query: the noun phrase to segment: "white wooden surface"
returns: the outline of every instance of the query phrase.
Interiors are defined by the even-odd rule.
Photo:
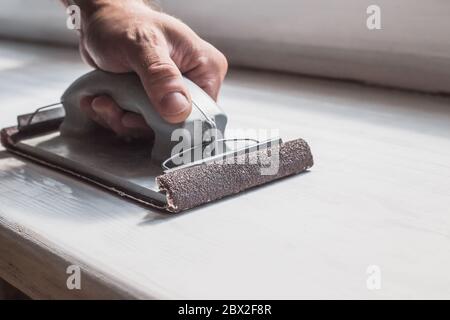
[[[0,152],[0,275],[32,297],[78,297],[65,288],[65,267],[73,262],[82,266],[82,285],[91,286],[93,277],[105,286],[90,289],[90,296],[117,297],[188,298],[450,298],[450,98],[366,87],[356,84],[246,71],[232,71],[226,82],[220,102],[229,114],[231,127],[262,128],[278,128],[285,139],[303,137],[310,143],[316,163],[311,172],[276,183],[177,216],[166,216],[140,207],[70,178]],[[0,46],[0,123],[1,127],[15,123],[15,115],[56,100],[68,84],[87,69],[79,62],[76,51],[28,46],[2,42]],[[366,268],[371,265],[381,267],[381,290],[368,290]]]

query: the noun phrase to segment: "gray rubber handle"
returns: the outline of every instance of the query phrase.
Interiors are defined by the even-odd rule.
[[[122,109],[141,114],[155,134],[154,144],[152,148],[152,159],[158,162],[162,162],[171,156],[172,148],[180,141],[171,141],[172,132],[176,129],[183,128],[190,137],[184,137],[191,142],[191,148],[201,144],[202,140],[192,138],[199,133],[193,131],[201,128],[202,134],[210,128],[206,117],[214,120],[219,131],[224,134],[227,118],[223,111],[210,96],[186,77],[184,80],[190,92],[193,102],[192,112],[185,122],[178,124],[171,124],[165,121],[159,114],[151,103],[137,75],[133,73],[121,74],[115,74],[98,70],[95,70],[84,75],[78,79],[66,90],[61,99],[66,113],[65,119],[61,127],[61,133],[65,135],[82,135],[92,133],[98,126],[80,110],[80,99],[85,96],[107,95],[113,98]]]

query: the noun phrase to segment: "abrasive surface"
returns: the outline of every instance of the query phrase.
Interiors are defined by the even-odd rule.
[[[173,171],[157,177],[157,182],[161,190],[166,192],[169,204],[168,211],[177,212],[195,207],[202,204],[216,200],[277,179],[302,172],[313,166],[313,158],[308,144],[303,139],[298,139],[264,150],[256,151],[234,157],[233,163],[209,163]],[[268,155],[279,152],[279,170],[275,174],[269,175],[260,174]]]

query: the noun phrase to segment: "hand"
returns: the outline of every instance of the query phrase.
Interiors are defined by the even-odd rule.
[[[117,0],[90,1],[96,4],[83,11],[82,29],[80,33],[80,52],[85,61],[96,68],[115,73],[136,72],[140,79],[150,100],[164,120],[173,123],[183,122],[191,112],[191,97],[182,79],[182,74],[189,78],[216,100],[222,83],[226,74],[228,66],[225,56],[210,44],[203,40],[186,25],[177,19],[166,14],[155,11],[142,1],[136,0],[121,1]],[[143,118],[139,115],[121,110],[117,104],[108,96],[99,96],[95,97],[84,97],[81,102],[81,109],[100,124],[111,129],[121,136],[137,136],[150,131]]]

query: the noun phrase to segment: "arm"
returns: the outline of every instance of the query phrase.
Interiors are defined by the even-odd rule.
[[[185,121],[191,110],[191,97],[182,80],[182,74],[189,78],[216,100],[228,67],[226,58],[213,46],[202,39],[186,25],[177,19],[154,9],[143,0],[62,0],[65,5],[76,4],[81,8],[80,52],[84,60],[94,67],[107,71],[119,73],[134,71],[138,74],[151,101],[164,119],[169,122],[175,123]],[[82,109],[102,125],[110,128],[120,135],[133,135],[138,130],[145,129],[146,125],[140,116],[124,112],[108,96],[84,97],[81,102]]]

